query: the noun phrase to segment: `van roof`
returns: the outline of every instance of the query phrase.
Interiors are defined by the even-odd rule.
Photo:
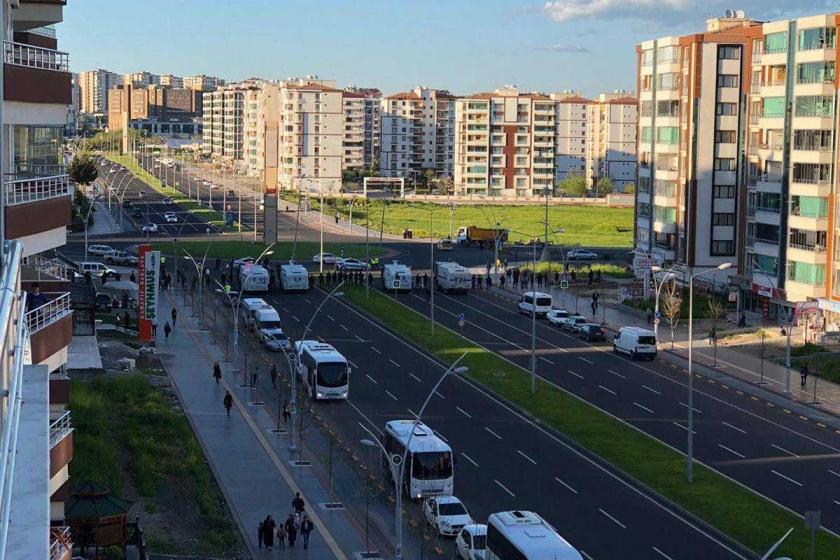
[[[280,319],[279,314],[273,307],[266,305],[268,306],[262,306],[254,311],[256,315],[259,319],[272,318]]]
[[[281,271],[294,272],[307,272],[306,267],[301,264],[291,263],[281,265]]]
[[[527,291],[529,292],[524,292],[523,296],[529,296],[538,297],[536,298],[542,297],[551,298],[551,295],[546,293],[540,292],[535,292]]]
[[[577,560],[583,557],[561,536],[557,533],[555,529],[536,513],[528,511],[515,511],[495,512],[489,516],[488,525],[493,525],[509,541],[518,549],[527,551],[530,557],[551,558],[559,560]]]
[[[639,327],[627,326],[621,328],[621,332],[635,333],[640,336],[654,336],[655,334],[653,331]]]
[[[261,298],[244,298],[242,301],[248,309],[254,309],[260,307],[270,305]]]
[[[314,340],[304,340],[295,343],[296,349],[300,349],[301,353],[305,349],[308,354],[314,357],[317,362],[346,362],[346,358],[342,355],[330,344]]]

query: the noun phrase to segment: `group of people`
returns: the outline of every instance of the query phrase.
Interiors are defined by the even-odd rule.
[[[512,287],[525,289],[528,288],[546,288],[552,285],[559,285],[564,279],[575,285],[578,281],[578,272],[573,269],[570,270],[567,263],[562,276],[559,270],[554,271],[553,276],[547,272],[537,272],[527,269],[521,269],[517,267],[507,268],[505,274]],[[587,284],[590,285],[596,284],[601,282],[601,270],[592,270],[591,266],[586,275]]]
[[[314,524],[305,511],[305,503],[298,491],[291,502],[292,510],[284,522],[277,523],[269,513],[265,519],[259,523],[257,533],[259,549],[265,547],[268,551],[272,551],[277,540],[278,549],[285,549],[287,539],[289,548],[294,548],[298,535],[301,537],[304,549],[308,549],[310,536],[314,528]]]
[[[365,279],[365,273],[361,271],[343,271],[339,270],[330,272],[319,272],[316,277],[313,272],[311,280],[317,279],[318,286],[329,288],[344,283],[351,285],[364,285]],[[372,274],[368,271],[367,276],[368,283],[372,283]]]

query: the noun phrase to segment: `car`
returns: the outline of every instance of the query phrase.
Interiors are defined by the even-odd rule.
[[[594,252],[583,249],[571,249],[567,254],[568,259],[573,260],[594,260],[598,259],[598,255]]]
[[[575,317],[573,321],[570,324],[570,331],[575,334],[579,334],[580,330],[586,325],[590,323],[585,317],[579,316],[581,317]]]
[[[463,527],[456,540],[456,553],[461,560],[485,560],[487,526],[483,524],[470,524]]]
[[[570,316],[570,314],[568,311],[561,309],[553,309],[547,313],[547,317],[548,321],[553,325],[559,327],[561,326],[560,321]]]
[[[249,257],[244,257],[233,261],[234,266],[241,266],[245,264],[252,264],[256,261],[253,257],[247,256]]]
[[[277,352],[280,351],[284,351],[288,352],[291,351],[291,346],[287,335],[278,329],[271,332],[264,332],[261,337],[264,345],[268,350]]]
[[[139,263],[139,258],[122,250],[112,250],[104,255],[105,262],[109,264],[117,264],[121,265],[134,266]]]
[[[156,233],[158,230],[158,225],[154,223],[146,223],[142,228],[142,232],[147,233]]]
[[[348,258],[344,259],[337,259],[335,265],[338,270],[349,271],[362,271],[367,270],[368,264],[358,259],[354,258]]]
[[[113,307],[112,297],[107,294],[103,293],[98,293],[95,297],[95,311],[102,312],[110,312]]]
[[[315,263],[334,264],[338,261],[338,257],[330,253],[320,253],[312,256],[312,262]]]
[[[579,327],[577,332],[580,337],[581,338],[589,342],[598,341],[606,341],[606,334],[600,325],[588,323]]]
[[[99,244],[90,244],[87,250],[88,254],[100,256],[104,255],[109,252],[115,250],[111,246],[107,245]]]
[[[571,314],[567,317],[563,318],[559,320],[558,325],[562,330],[571,331],[573,330],[573,325],[577,323],[577,324],[581,324],[588,323],[588,320],[584,316],[576,314]]]
[[[465,526],[473,523],[472,519],[461,501],[456,496],[435,496],[425,500],[423,504],[423,512],[427,524],[435,529],[440,536],[457,536]]]
[[[166,197],[161,200],[161,203],[164,205],[169,205],[173,204],[173,200],[170,198]]]
[[[124,208],[128,208],[132,207],[133,204],[131,200],[124,200],[122,204],[122,205]]]
[[[142,209],[138,207],[134,207],[132,211],[132,217],[135,218],[141,218],[143,217],[143,213]]]
[[[450,251],[454,249],[454,244],[450,238],[440,239],[437,245],[437,249],[443,251]]]
[[[179,221],[175,212],[167,212],[163,215],[167,223],[176,223]]]

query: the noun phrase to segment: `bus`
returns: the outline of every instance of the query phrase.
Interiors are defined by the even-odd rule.
[[[582,555],[563,538],[557,532],[550,524],[534,512],[517,510],[494,513],[488,517],[485,560],[583,560]]]
[[[351,369],[346,358],[337,351],[332,345],[313,340],[304,340],[295,343],[295,347],[297,375],[301,380],[312,398],[318,400],[328,400],[347,399],[349,392],[349,382]]]
[[[386,461],[396,455],[401,458],[408,448],[403,475],[403,491],[414,500],[431,496],[452,495],[454,484],[454,463],[452,450],[448,443],[430,428],[419,421],[403,419],[390,421],[385,424],[384,447],[388,456],[382,459]]]

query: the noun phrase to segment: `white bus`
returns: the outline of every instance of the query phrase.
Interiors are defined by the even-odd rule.
[[[239,276],[240,288],[240,293],[255,292],[267,293],[269,290],[269,274],[268,270],[261,266],[256,264],[244,264],[240,266]]]
[[[332,345],[313,340],[296,341],[295,346],[297,374],[304,384],[311,397],[317,400],[326,399],[347,399],[349,391],[349,384],[351,369],[345,357],[338,352]]]
[[[528,511],[507,511],[491,514],[488,519],[486,543],[485,560],[583,560],[582,555],[564,539],[557,532],[553,527],[536,513]]]
[[[395,262],[393,263],[384,265],[383,272],[383,288],[387,291],[410,291],[412,286],[412,275],[410,267]]]
[[[434,277],[435,288],[447,292],[466,293],[471,288],[472,274],[469,269],[455,262],[436,262]]]
[[[309,277],[307,269],[302,265],[291,262],[280,266],[280,283],[281,287],[284,292],[299,291],[309,291]]]
[[[408,451],[403,473],[404,492],[414,500],[431,496],[452,495],[454,484],[454,467],[451,447],[430,428],[421,422],[403,419],[390,421],[385,424],[384,446],[390,458],[397,454],[401,459],[407,447]],[[388,456],[382,458],[388,461]]]

